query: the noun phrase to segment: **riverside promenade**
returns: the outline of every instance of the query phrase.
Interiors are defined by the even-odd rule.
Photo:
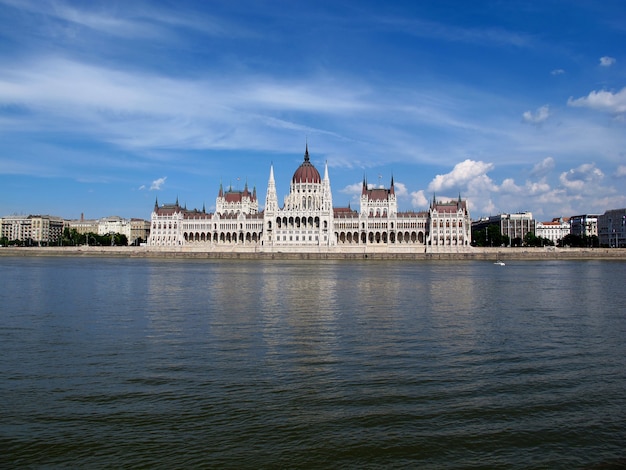
[[[121,247],[95,246],[61,247],[0,247],[0,257],[37,257],[50,256],[156,258],[207,259],[340,259],[419,260],[472,260],[493,261],[497,259],[505,261],[520,260],[626,260],[626,248],[558,248],[554,247],[532,248],[466,248],[462,251],[452,252],[426,252],[422,250],[390,250],[385,247],[367,245],[363,247],[335,247],[304,251],[297,249],[274,251],[234,246],[217,250],[185,247],[176,248],[136,246]]]

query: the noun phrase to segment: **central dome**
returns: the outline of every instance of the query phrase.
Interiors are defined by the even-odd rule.
[[[312,163],[310,163],[309,155],[308,150],[308,144],[307,144],[305,153],[304,157],[304,161],[298,168],[295,172],[292,179],[293,183],[321,183],[321,178],[319,173]]]

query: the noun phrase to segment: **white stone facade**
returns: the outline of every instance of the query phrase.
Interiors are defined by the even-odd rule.
[[[175,248],[206,251],[323,252],[352,252],[357,253],[378,252],[453,252],[469,250],[471,241],[471,223],[466,201],[438,202],[434,199],[428,212],[398,212],[393,177],[389,188],[373,188],[363,181],[359,212],[348,207],[333,207],[328,165],[325,165],[323,178],[311,162],[307,145],[303,162],[294,173],[282,207],[278,203],[273,165],[270,169],[264,212],[259,213],[255,189],[251,194],[246,187],[243,191],[223,191],[221,184],[216,203],[216,210],[213,214],[181,207],[178,203],[161,205],[156,203],[151,216],[151,230],[147,245],[159,249]]]
[[[101,218],[98,223],[98,235],[107,235],[113,233],[125,235],[127,237],[127,241],[131,239],[131,223],[130,219],[122,218],[118,216],[108,216],[110,217]]]
[[[549,222],[537,222],[535,236],[545,238],[551,240],[556,245],[566,236],[570,234],[570,226],[569,219],[561,219],[556,219]]]

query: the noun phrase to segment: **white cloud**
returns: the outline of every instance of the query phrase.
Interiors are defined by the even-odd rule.
[[[409,195],[411,195],[411,206],[415,208],[424,208],[428,207],[429,201],[426,197],[423,190],[418,190],[420,191],[413,192]]]
[[[547,193],[551,191],[550,185],[543,180],[537,182],[533,182],[527,181],[526,185],[526,189],[528,194],[533,196],[540,195]]]
[[[542,161],[536,164],[531,171],[531,176],[544,176],[552,170],[555,166],[555,160],[551,157],[547,157]]]
[[[611,113],[622,113],[626,112],[626,87],[616,93],[614,93],[607,91],[591,91],[587,97],[582,97],[577,99],[569,98],[567,103],[569,106],[580,107],[587,107],[593,109],[610,112]]]
[[[408,196],[409,194],[407,188],[405,184],[400,182],[394,181],[394,185],[395,193],[398,198],[404,198]]]
[[[600,58],[600,65],[604,67],[609,67],[615,63],[616,61],[616,59],[612,57],[606,56],[604,56]]]
[[[626,177],[626,165],[619,165],[616,171],[615,176],[618,177]]]
[[[534,124],[540,124],[545,121],[550,115],[549,105],[545,105],[538,108],[535,113],[530,112],[532,111],[527,111],[523,113],[523,121],[527,123]]]
[[[480,161],[475,161],[468,159],[456,165],[450,173],[442,175],[437,175],[429,185],[427,190],[436,192],[452,188],[459,188],[462,186],[470,185],[479,181],[485,181],[486,173],[493,169],[493,164]]]
[[[145,190],[146,188],[146,186],[144,185],[142,185],[137,189],[141,190]]]
[[[600,169],[596,168],[595,164],[591,163],[587,164],[584,164],[574,169],[564,172],[560,175],[559,180],[563,187],[569,191],[574,192],[578,194],[594,192],[597,185],[601,182],[604,177],[604,175]]]
[[[163,177],[155,180],[151,183],[150,190],[160,190],[164,184],[167,178],[168,177]]]
[[[565,73],[565,70],[561,69],[555,69],[550,72],[552,76],[553,75],[560,75]]]
[[[515,184],[514,178],[507,178],[503,180],[503,181],[500,187],[500,192],[504,194],[519,194],[523,192],[523,188]]]
[[[353,195],[357,195],[361,194],[363,184],[362,182],[358,182],[344,187],[344,188],[339,190],[339,192],[346,194]]]

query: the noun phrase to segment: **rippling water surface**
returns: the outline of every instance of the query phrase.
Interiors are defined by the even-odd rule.
[[[487,262],[214,261],[70,258],[0,258],[0,465],[15,467],[391,468],[617,468],[626,463],[626,262],[511,262],[503,268]]]

